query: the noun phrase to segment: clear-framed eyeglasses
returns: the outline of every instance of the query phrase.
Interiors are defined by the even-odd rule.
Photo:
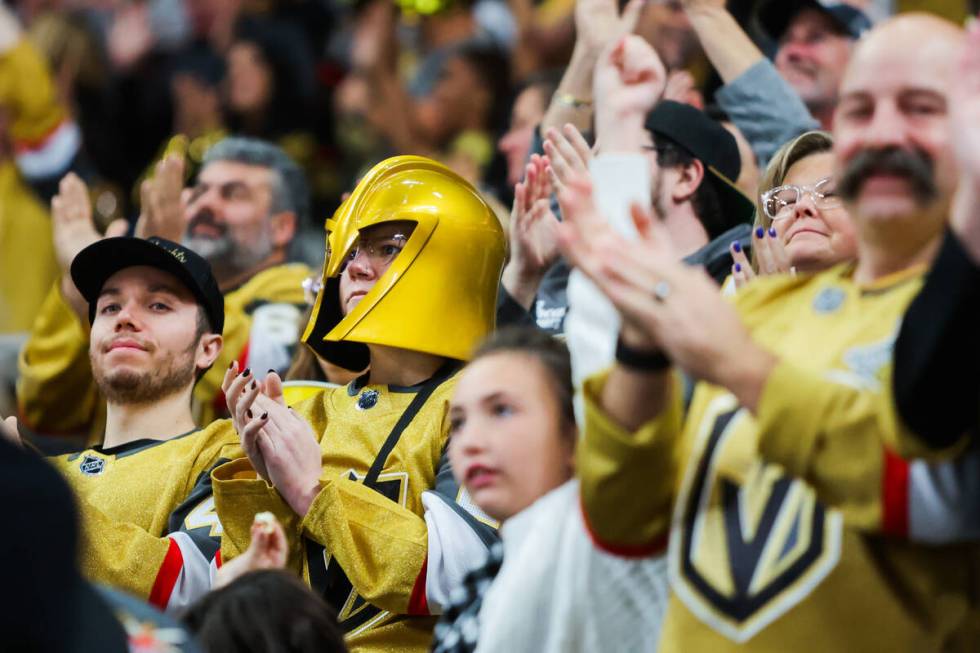
[[[789,184],[776,187],[767,191],[760,196],[764,213],[772,220],[784,219],[792,214],[792,209],[802,198],[806,194],[810,195],[818,209],[833,209],[841,206],[842,202],[836,191],[836,180],[832,177],[826,177],[811,185],[797,185]]]
[[[361,252],[365,253],[371,266],[376,270],[385,270],[403,249],[409,237],[402,233],[388,235],[372,237],[361,236],[355,245],[348,254],[345,260],[344,267],[358,256]]]

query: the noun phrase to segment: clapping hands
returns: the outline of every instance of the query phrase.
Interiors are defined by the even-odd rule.
[[[234,426],[241,440],[241,445],[257,473],[277,488],[282,497],[298,515],[305,516],[319,489],[322,456],[318,440],[310,425],[284,403],[281,378],[271,369],[263,380],[256,379],[249,368],[239,373],[238,363],[234,361],[226,373],[222,386]]]

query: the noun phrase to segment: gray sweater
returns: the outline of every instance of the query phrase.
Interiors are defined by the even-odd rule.
[[[764,168],[779,147],[802,133],[820,128],[820,123],[814,119],[800,97],[779,74],[770,60],[763,59],[717,91],[715,97],[718,104],[741,131],[750,144],[757,158],[760,168]]]

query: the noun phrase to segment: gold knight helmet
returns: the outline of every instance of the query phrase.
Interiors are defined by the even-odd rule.
[[[346,369],[361,370],[370,363],[366,343],[396,347],[461,360],[468,360],[474,349],[494,328],[498,285],[506,253],[506,239],[497,217],[474,187],[442,164],[420,156],[395,156],[376,165],[361,181],[327,224],[327,256],[323,268],[322,286],[302,340],[321,357]],[[371,289],[346,317],[341,312],[338,284],[349,252],[356,246],[362,229],[397,221],[410,221],[416,225],[401,251]]]

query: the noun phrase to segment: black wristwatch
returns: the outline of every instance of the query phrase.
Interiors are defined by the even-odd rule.
[[[666,370],[671,367],[672,363],[660,349],[650,350],[638,350],[625,345],[621,339],[617,339],[615,358],[619,363],[626,367],[639,371],[653,372]]]

